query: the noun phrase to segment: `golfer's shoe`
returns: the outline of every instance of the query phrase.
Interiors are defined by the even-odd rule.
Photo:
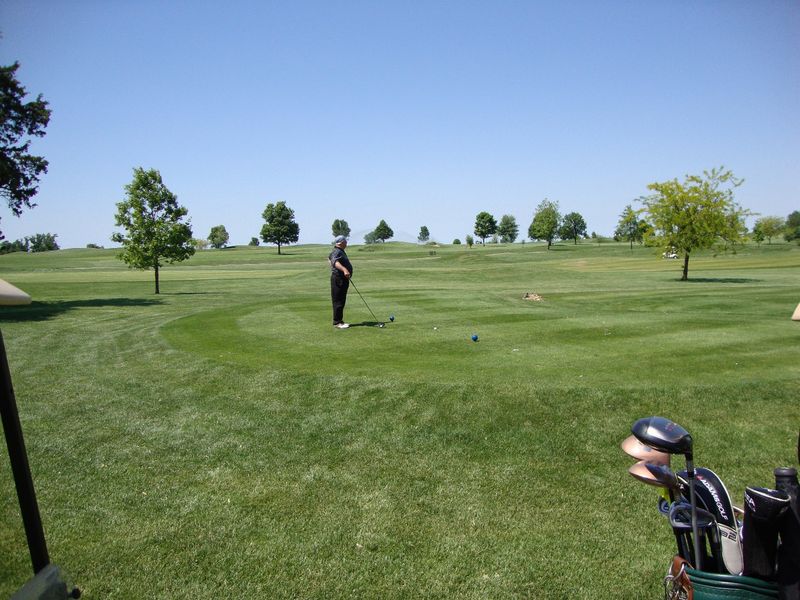
[[[335,324],[334,327],[338,328],[339,329],[346,329],[350,327],[351,326],[347,323],[342,322],[342,323]]]

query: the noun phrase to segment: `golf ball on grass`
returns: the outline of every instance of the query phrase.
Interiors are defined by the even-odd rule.
[[[471,338],[473,342],[477,342],[479,338],[477,334],[473,334],[471,337]]]

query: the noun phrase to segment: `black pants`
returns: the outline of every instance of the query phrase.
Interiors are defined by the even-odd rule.
[[[347,293],[349,288],[349,280],[339,274],[331,273],[331,295],[333,310],[333,325],[344,322],[344,309],[346,302]]]

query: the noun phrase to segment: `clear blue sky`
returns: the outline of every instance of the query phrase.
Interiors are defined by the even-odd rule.
[[[448,242],[472,232],[477,212],[514,215],[524,235],[537,205],[545,197],[558,202],[562,213],[578,211],[597,234],[611,235],[625,206],[646,193],[648,184],[724,165],[746,180],[735,196],[741,205],[765,215],[786,216],[800,206],[800,4],[795,0],[463,1],[303,1],[4,0],[0,5],[0,63],[21,62],[18,77],[32,95],[42,93],[54,112],[45,138],[34,141],[33,151],[51,161],[33,208],[17,219],[2,205],[0,227],[10,240],[37,233],[57,233],[61,248],[111,244],[116,202],[122,200],[134,167],[156,168],[190,214],[195,237],[206,237],[213,225],[225,224],[233,244],[244,244],[259,233],[265,204],[283,199],[295,212],[301,243],[330,242],[332,220],[346,219],[357,243],[384,218],[400,240],[413,241],[424,224],[437,241]]]

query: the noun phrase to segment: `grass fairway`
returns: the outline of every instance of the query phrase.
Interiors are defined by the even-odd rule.
[[[349,248],[357,286],[379,319],[397,318],[381,330],[352,288],[345,317],[357,326],[343,332],[331,328],[326,246],[290,247],[279,257],[273,247],[207,251],[162,271],[161,295],[153,295],[152,273],[127,270],[109,250],[71,250],[45,254],[0,256],[0,276],[33,295],[32,306],[0,309],[2,328],[52,560],[68,570],[87,598],[519,598],[657,598],[675,540],[656,510],[656,493],[625,473],[632,462],[618,448],[635,419],[657,413],[674,419],[694,434],[697,464],[719,472],[738,505],[746,485],[771,485],[773,466],[794,464],[800,413],[800,324],[789,319],[800,298],[800,247],[784,244],[748,248],[736,255],[692,257],[689,282],[679,282],[680,262],[660,260],[648,248],[588,244],[545,247],[538,245],[425,248],[406,244]],[[29,560],[7,459],[0,459],[0,597],[7,597],[29,577]],[[526,291],[541,295],[542,301],[523,300]]]

